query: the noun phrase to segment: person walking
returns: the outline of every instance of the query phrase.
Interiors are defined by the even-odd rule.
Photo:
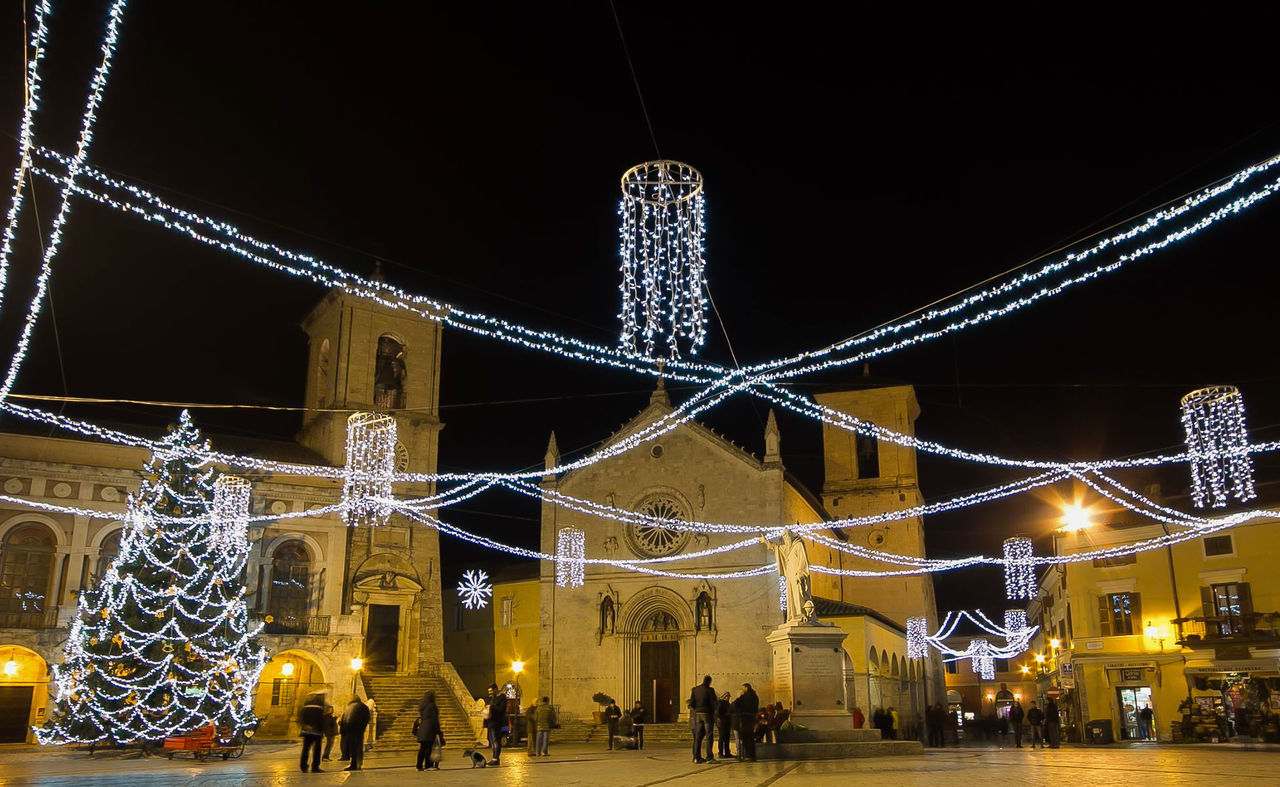
[[[872,719],[872,727],[880,731],[882,738],[887,738],[887,735],[885,731],[884,715],[884,710],[879,705],[873,710]]]
[[[1019,701],[1016,699],[1010,709],[1008,718],[1013,730],[1015,745],[1016,748],[1022,748],[1023,724],[1025,713]]]
[[[862,729],[866,721],[865,716],[860,707],[855,707],[852,714],[852,723],[854,729]]]
[[[536,719],[534,714],[537,707],[537,700],[535,696],[533,703],[524,711],[527,756],[531,757],[536,756],[537,734],[537,726]]]
[[[492,766],[499,766],[503,737],[509,728],[507,726],[507,696],[499,691],[496,683],[490,685],[487,689],[487,703],[483,715],[492,757],[488,764]]]
[[[308,772],[308,755],[311,754],[311,771],[321,772],[320,766],[322,750],[324,719],[324,694],[314,693],[307,696],[305,704],[299,711],[298,717],[303,745],[300,760],[300,766],[303,773]]]
[[[376,742],[378,713],[377,703],[373,697],[367,697],[364,701],[369,713],[370,719],[366,727],[366,736],[364,742],[364,749],[366,752],[372,750]]]
[[[737,728],[739,739],[739,748],[737,755],[739,761],[748,760],[752,762],[756,762],[756,754],[752,726],[756,715],[759,709],[759,697],[748,682],[741,685],[739,696],[731,703],[731,709]]]
[[[730,697],[729,692],[723,692],[720,696],[716,705],[715,720],[717,732],[717,756],[724,760],[732,756],[730,752],[730,733],[732,726],[732,717]]]
[[[1037,707],[1036,701],[1032,700],[1029,708],[1026,713],[1026,720],[1030,726],[1030,748],[1035,749],[1038,743],[1042,751],[1044,747],[1043,726],[1045,716],[1043,711]]]
[[[1058,749],[1060,742],[1060,711],[1054,699],[1051,698],[1047,700],[1044,710],[1045,720],[1045,730],[1048,740],[1049,748]]]
[[[330,757],[336,736],[338,732],[338,721],[333,706],[325,703],[322,730],[325,740],[325,745],[323,756],[323,761],[331,761]]]
[[[614,741],[618,732],[618,724],[622,714],[620,708],[614,700],[611,700],[603,713],[607,728],[608,750],[614,750]]]
[[[1154,712],[1149,704],[1144,706],[1138,713],[1140,736],[1143,739],[1151,739],[1156,737],[1154,731]]]
[[[549,733],[557,724],[556,712],[549,702],[549,697],[544,696],[535,708],[533,714],[536,723],[537,739],[534,756],[549,756]]]
[[[644,747],[644,729],[646,721],[647,713],[641,701],[637,700],[629,713],[632,723],[636,744],[636,748],[641,751]]]
[[[364,748],[363,743],[371,717],[369,709],[357,696],[353,696],[346,708],[343,716],[342,737],[343,745],[350,759],[350,764],[343,770],[350,771],[359,771],[363,760]]]
[[[694,763],[715,762],[712,752],[714,739],[713,720],[718,699],[713,688],[711,676],[706,675],[700,684],[692,690],[689,701],[689,706],[695,719],[695,735],[693,745],[693,759]],[[706,739],[706,757],[701,756],[702,742]]]
[[[438,769],[441,756],[441,750],[445,744],[441,728],[439,712],[434,692],[428,691],[418,707],[419,716],[416,735],[419,745],[416,767],[420,771],[427,769]]]
[[[898,737],[900,726],[900,720],[899,713],[891,706],[887,709],[888,723],[888,738],[895,741]]]

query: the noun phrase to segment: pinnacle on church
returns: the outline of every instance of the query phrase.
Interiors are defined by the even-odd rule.
[[[557,466],[560,462],[560,454],[557,443],[555,432],[552,430],[544,457],[544,468],[548,470]]]
[[[657,380],[657,385],[650,398],[651,405],[660,403],[668,407],[672,405],[668,394],[665,389],[665,381],[661,376]]]
[[[782,462],[780,454],[780,432],[774,410],[770,409],[768,415],[764,434],[765,443],[764,465],[769,466],[781,466]]]

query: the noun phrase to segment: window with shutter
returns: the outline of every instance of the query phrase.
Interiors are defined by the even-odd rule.
[[[1099,610],[1100,630],[1101,636],[1112,636],[1131,635],[1135,632],[1134,620],[1141,618],[1140,593],[1118,593],[1099,596]]]
[[[1109,596],[1105,595],[1098,596],[1098,606],[1100,633],[1101,636],[1111,636],[1112,632],[1111,622],[1110,601]]]

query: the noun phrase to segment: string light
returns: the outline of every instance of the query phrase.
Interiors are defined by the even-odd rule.
[[[108,13],[107,30],[101,45],[102,58],[92,77],[75,153],[71,160],[59,200],[59,204],[43,254],[35,289],[6,377],[0,385],[0,401],[4,400],[11,391],[28,350],[32,334],[45,300],[53,261],[60,247],[64,228],[70,214],[70,205],[76,177],[86,160],[93,137],[98,108],[101,103],[113,61],[126,0],[113,0]]]
[[[995,676],[994,663],[994,658],[991,654],[990,643],[985,640],[972,640],[969,644],[968,651],[971,662],[971,668],[974,673],[979,673],[982,680],[993,680]]]
[[[485,608],[493,592],[493,585],[487,582],[488,576],[484,570],[468,570],[463,573],[462,580],[458,583],[457,592],[463,606],[469,610],[476,610]]]
[[[627,351],[651,357],[662,355],[677,359],[682,353],[695,354],[706,338],[704,267],[705,200],[701,173],[690,165],[678,161],[660,160],[640,164],[626,171],[621,180],[622,198],[619,203],[622,306],[620,344]]]
[[[1010,609],[1004,611],[1004,628],[1008,636],[1021,635],[1028,627],[1027,612],[1022,609]]]
[[[1006,596],[1010,599],[1030,599],[1034,597],[1035,589],[1035,581],[1033,555],[1033,544],[1031,538],[1016,536],[1003,541],[1003,548]]]
[[[248,533],[250,514],[251,483],[243,478],[231,475],[222,475],[213,483],[213,498],[210,515],[210,541],[217,548],[226,552],[247,551],[249,546]]]
[[[787,580],[785,576],[779,575],[777,579],[779,606],[780,611],[784,613],[788,612],[787,591]]]
[[[585,532],[575,528],[561,528],[557,534],[556,545],[556,584],[561,587],[574,588],[580,587],[584,584],[585,578],[583,559],[585,555]]]
[[[1245,450],[1248,445],[1242,396],[1236,386],[1220,385],[1198,389],[1187,394],[1181,399],[1182,422],[1186,435],[1187,450],[1191,457],[1192,499],[1196,507],[1204,507],[1207,502],[1214,507],[1226,507],[1229,496],[1243,502],[1255,498],[1252,460]]]
[[[397,427],[394,417],[381,413],[358,412],[351,415],[347,420],[346,457],[343,497],[347,504],[342,518],[348,526],[378,526],[385,523],[390,514],[390,506],[386,501],[391,495],[397,437]]]
[[[924,659],[928,654],[929,647],[927,639],[927,619],[923,617],[909,617],[906,622],[907,658],[912,659]]]

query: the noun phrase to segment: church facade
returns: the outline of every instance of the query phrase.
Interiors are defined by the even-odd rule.
[[[558,587],[553,564],[542,566],[539,690],[568,717],[587,717],[600,706],[592,698],[600,692],[628,706],[643,701],[657,724],[687,718],[684,699],[705,674],[720,691],[751,682],[765,702],[773,699],[771,654],[764,638],[786,619],[778,574],[735,578],[714,576],[746,571],[774,561],[772,549],[763,542],[714,554],[714,550],[751,536],[716,533],[681,533],[660,528],[624,524],[543,502],[541,550],[554,554],[558,535],[566,527],[584,531],[587,558],[652,559],[695,553],[703,556],[651,565],[669,572],[710,576],[683,578],[653,576],[599,564],[587,564],[582,587]],[[913,456],[896,446],[858,445],[842,432],[823,435],[828,479],[821,500],[787,472],[780,456],[780,432],[771,412],[764,435],[765,456],[758,458],[694,421],[623,454],[543,481],[543,487],[573,497],[669,519],[715,523],[818,524],[843,516],[908,507],[920,499]],[[845,700],[849,706],[895,705],[905,710],[919,709],[942,683],[937,659],[908,663],[905,650],[905,619],[918,614],[937,620],[929,576],[906,581],[858,580],[812,572],[810,582],[820,618],[846,630]],[[911,431],[919,410],[909,386],[840,393],[826,404],[882,424]],[[925,554],[920,520],[908,520],[877,528],[820,529],[844,542],[858,540],[911,555]],[[660,385],[647,406],[604,444],[615,442],[672,412],[670,399]],[[860,560],[807,539],[809,564],[837,568],[862,567]],[[545,461],[548,469],[559,462],[553,436]]]

